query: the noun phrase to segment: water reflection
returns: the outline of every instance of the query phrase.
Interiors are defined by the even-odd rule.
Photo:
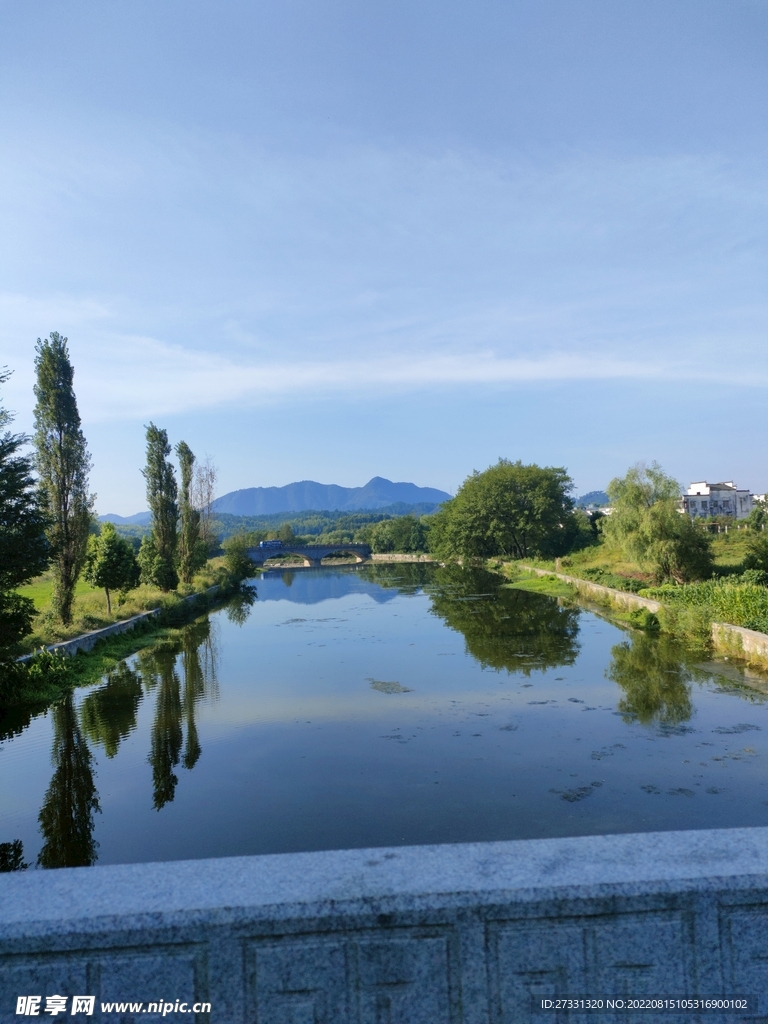
[[[435,572],[426,588],[432,600],[432,612],[445,620],[449,627],[463,634],[468,652],[484,667],[529,675],[532,671],[573,664],[578,654],[579,611],[574,607],[563,605],[548,597],[518,591],[502,585],[497,576],[480,569],[464,568],[454,565],[440,568]]]
[[[92,743],[102,745],[108,757],[113,759],[121,743],[137,726],[137,712],[143,696],[140,676],[124,662],[108,675],[106,684],[85,698],[80,709],[80,718],[83,730]]]
[[[229,601],[225,607],[225,612],[229,621],[238,626],[243,626],[248,619],[257,597],[256,587],[244,583],[237,592]],[[293,574],[286,571],[283,575],[283,582],[288,588],[292,585]]]
[[[38,865],[45,868],[88,866],[96,862],[98,845],[93,838],[94,825],[93,814],[100,810],[92,765],[93,758],[81,731],[72,695],[52,708],[54,735],[52,758],[55,770],[38,818],[44,841],[38,857]]]
[[[174,799],[178,778],[174,770],[181,763],[186,770],[193,768],[202,753],[195,717],[197,704],[205,695],[217,695],[216,659],[217,653],[209,618],[204,618],[184,628],[178,641],[159,644],[140,655],[138,660],[144,686],[149,690],[157,688],[154,719],[151,732],[151,747],[148,759],[152,767],[153,785],[153,805],[158,810]],[[184,678],[183,687],[177,668],[178,654]]]
[[[613,647],[611,653],[612,660],[606,671],[606,677],[619,685],[624,693],[617,706],[626,722],[638,721],[645,725],[656,723],[667,727],[678,726],[691,718],[694,708],[692,699],[691,684],[698,673],[682,659],[680,647],[666,639],[639,634]]]

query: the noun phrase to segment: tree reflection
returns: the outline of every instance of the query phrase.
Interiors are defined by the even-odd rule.
[[[178,778],[174,770],[181,762],[184,768],[192,769],[202,753],[196,722],[196,707],[204,696],[217,694],[216,650],[211,631],[210,620],[206,617],[184,628],[178,640],[158,645],[140,656],[141,671],[146,687],[157,689],[149,759],[153,776],[153,805],[158,810],[174,799]],[[178,670],[180,666],[183,677],[183,685]]]
[[[433,572],[425,588],[432,600],[432,613],[444,619],[449,627],[463,634],[468,652],[484,667],[529,674],[533,671],[574,663],[579,650],[577,639],[579,630],[578,611],[549,597],[519,591],[503,586],[498,577],[482,569],[448,565]]]
[[[675,726],[687,721],[692,715],[691,683],[694,673],[683,661],[680,650],[674,643],[663,637],[657,638],[641,634],[612,647],[612,659],[605,676],[619,685],[626,695],[619,701],[618,708],[627,722],[638,721],[646,725],[656,722],[666,726]]]
[[[44,839],[43,846],[38,856],[38,865],[44,868],[88,866],[96,862],[98,845],[93,838],[94,825],[93,813],[100,810],[92,766],[92,755],[81,732],[71,694],[52,709],[54,736],[52,758],[55,770],[38,818]]]
[[[138,709],[143,696],[140,676],[123,661],[108,675],[106,684],[85,698],[80,709],[80,717],[83,729],[92,742],[101,744],[109,758],[113,758],[117,752],[119,745],[136,727]]]
[[[225,609],[228,620],[234,624],[241,626],[246,622],[257,596],[256,588],[251,585],[243,584],[226,605]],[[283,581],[286,586],[290,586],[293,581],[293,573],[283,573]]]

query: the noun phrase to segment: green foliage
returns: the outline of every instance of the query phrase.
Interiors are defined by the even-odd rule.
[[[29,679],[33,684],[53,683],[57,684],[68,683],[73,680],[72,664],[69,658],[62,654],[42,650],[25,664],[26,672]]]
[[[225,565],[232,578],[238,581],[252,577],[255,567],[247,553],[252,544],[250,536],[245,533],[238,533],[226,539],[223,544]]]
[[[573,501],[569,494],[572,484],[564,468],[530,466],[500,458],[498,463],[482,473],[476,472],[466,479],[455,497],[449,501],[432,517],[430,547],[444,557],[483,558],[501,555],[523,558],[535,555],[555,555],[565,553],[572,539],[569,521],[573,518]]]
[[[656,583],[672,580],[681,583],[708,577],[714,569],[710,536],[687,516],[678,511],[679,485],[654,462],[651,467],[637,466],[630,469],[625,477],[612,480],[608,486],[614,510],[603,526],[606,537],[619,543],[629,558],[651,573]]]
[[[647,581],[612,572],[609,568],[600,566],[582,568],[578,571],[580,577],[607,587],[633,593],[637,593],[647,586]]]
[[[764,586],[749,582],[733,581],[732,577],[681,586],[669,585],[643,590],[642,595],[662,602],[665,607],[662,617],[662,627],[679,635],[703,638],[708,636],[712,620],[724,622],[768,633],[768,589]]]
[[[126,540],[118,535],[113,524],[107,522],[102,525],[100,535],[90,537],[83,573],[85,580],[93,586],[103,588],[106,595],[108,614],[111,615],[111,605],[110,590],[128,591],[139,584],[140,569],[131,544]]]
[[[744,558],[743,565],[744,569],[761,570],[768,570],[768,533],[762,532],[751,533],[747,540],[746,549],[746,554]]]
[[[88,493],[88,475],[92,464],[83,433],[73,386],[74,371],[69,358],[67,340],[54,331],[46,341],[38,338],[36,347],[35,422],[35,460],[42,502],[48,517],[47,533],[54,556],[55,582],[53,600],[54,613],[65,625],[71,621],[74,590],[85,558],[95,496]]]
[[[424,521],[409,515],[396,518],[383,520],[378,523],[361,529],[356,536],[357,542],[369,544],[374,553],[399,552],[404,553],[423,552],[428,550],[428,528]]]
[[[140,573],[140,582],[146,586],[155,587],[167,593],[178,586],[178,575],[173,563],[162,557],[158,552],[154,535],[144,535],[137,557]]]
[[[29,598],[13,592],[0,592],[0,651],[2,655],[10,657],[20,640],[32,631],[32,625],[36,612],[34,602]]]
[[[153,562],[150,569],[149,554],[145,560],[155,585],[166,591],[175,589],[178,584],[178,576],[175,566],[177,539],[178,502],[178,489],[174,469],[168,458],[171,451],[166,432],[151,423],[146,429],[146,466],[142,472],[146,481],[147,497],[152,518]],[[146,579],[140,550],[139,560],[142,565],[142,580]]]
[[[208,546],[201,534],[201,512],[193,507],[191,500],[191,489],[194,477],[195,456],[187,444],[181,440],[175,449],[178,457],[181,471],[181,488],[179,498],[180,522],[180,531],[178,541],[178,562],[180,579],[186,583],[190,583],[195,572],[204,566],[208,556]]]
[[[768,508],[766,508],[766,502],[755,499],[753,507],[746,521],[746,525],[752,530],[758,531],[763,531],[768,521]]]

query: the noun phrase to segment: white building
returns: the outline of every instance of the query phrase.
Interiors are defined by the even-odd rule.
[[[709,484],[705,481],[692,483],[683,498],[683,508],[692,517],[728,516],[737,519],[746,519],[753,507],[753,497],[747,489],[738,489],[732,481]]]

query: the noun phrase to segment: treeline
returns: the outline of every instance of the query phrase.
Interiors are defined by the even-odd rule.
[[[104,592],[110,616],[112,593],[124,594],[143,583],[169,593],[181,584],[189,586],[195,573],[205,565],[212,550],[219,547],[211,510],[217,471],[209,459],[200,465],[184,440],[175,445],[180,480],[172,462],[167,432],[151,424],[147,427],[145,478],[152,523],[138,550],[109,523],[97,524],[94,513],[95,495],[88,489],[92,461],[83,432],[74,387],[74,373],[66,339],[56,332],[36,343],[33,437],[9,430],[14,417],[0,404],[0,677],[8,674],[24,638],[32,632],[36,609],[32,600],[17,591],[49,569],[52,578],[51,619],[65,627],[71,626],[76,585],[81,577]],[[7,368],[0,371],[0,385],[11,375]],[[31,441],[33,453],[22,451]]]

